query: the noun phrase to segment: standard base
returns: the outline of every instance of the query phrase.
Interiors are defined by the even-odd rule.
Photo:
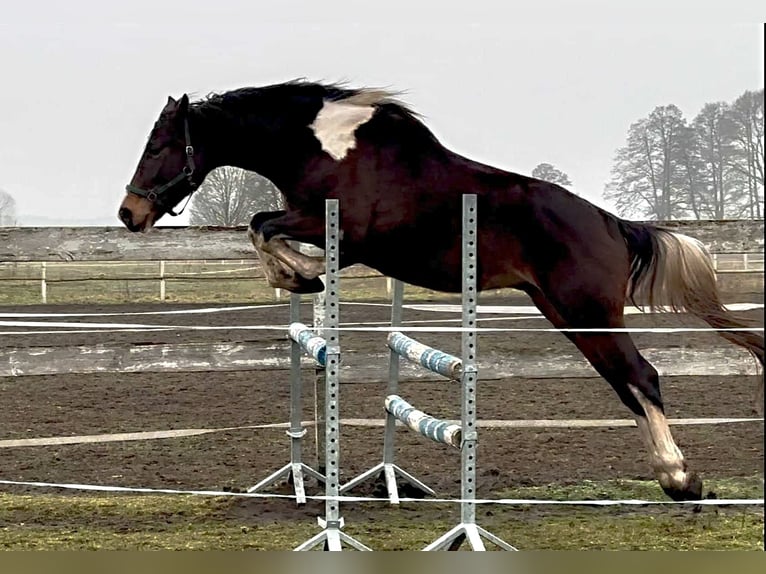
[[[344,493],[365,481],[376,476],[382,472],[385,480],[389,502],[393,505],[399,504],[400,500],[398,489],[398,485],[396,477],[398,476],[416,488],[431,496],[435,495],[435,491],[393,463],[388,463],[382,462],[348,482],[339,489],[340,494]]]
[[[318,523],[325,529],[294,549],[294,551],[306,551],[312,549],[324,541],[323,551],[342,551],[344,542],[353,548],[360,551],[371,551],[371,549],[347,534],[341,531],[343,524],[343,519],[337,522],[331,523],[318,517]]]
[[[482,538],[484,538],[495,545],[504,550],[511,551],[516,551],[517,549],[484,529],[475,524],[469,524],[461,523],[436,540],[423,549],[424,551],[443,550],[457,551],[466,539],[473,551],[486,551]]]
[[[304,483],[304,473],[314,478],[321,483],[325,482],[325,476],[303,463],[289,463],[247,490],[248,493],[257,492],[265,488],[274,484],[283,478],[293,484],[296,498],[296,504],[301,505],[306,503],[306,497]]]

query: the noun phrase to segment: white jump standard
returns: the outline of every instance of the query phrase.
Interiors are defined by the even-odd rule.
[[[248,489],[249,493],[261,491],[283,479],[293,484],[297,505],[306,504],[304,474],[314,478],[319,483],[326,483],[324,475],[302,462],[302,439],[307,432],[302,423],[301,391],[302,387],[301,374],[301,357],[304,350],[324,368],[326,360],[326,347],[324,339],[315,335],[306,325],[298,322],[300,318],[300,294],[291,294],[290,305],[290,324],[288,332],[291,341],[290,380],[290,426],[286,433],[290,439],[290,462]]]
[[[353,488],[369,479],[375,479],[381,475],[385,483],[390,504],[395,505],[400,503],[399,490],[397,480],[397,476],[425,494],[434,495],[435,491],[403,469],[396,465],[394,461],[395,447],[396,418],[391,412],[387,411],[384,434],[383,461],[351,480],[341,487],[340,492],[345,493]],[[391,344],[392,339],[390,335],[388,339],[389,355],[389,374],[386,392],[388,396],[397,396],[398,388],[400,355]],[[394,280],[391,319],[391,326],[401,326],[402,314],[403,284],[400,280]]]
[[[344,542],[357,550],[372,550],[343,531],[344,522],[340,515],[339,488],[340,428],[340,386],[339,382],[340,352],[338,333],[339,321],[339,247],[340,233],[338,200],[326,200],[326,236],[325,259],[326,265],[325,296],[325,319],[323,332],[325,341],[325,460],[326,467],[325,486],[325,518],[317,518],[322,531],[297,547],[296,551],[309,550],[324,542],[324,550],[340,551]],[[318,343],[313,346],[317,357],[320,356],[321,347]],[[304,335],[303,340],[308,344],[313,338]]]

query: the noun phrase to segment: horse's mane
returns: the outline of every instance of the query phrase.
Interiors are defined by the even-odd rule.
[[[324,83],[312,82],[305,79],[296,79],[287,82],[259,87],[246,87],[219,93],[212,93],[201,99],[195,101],[190,105],[201,111],[212,108],[220,112],[241,113],[250,110],[260,102],[274,102],[289,101],[315,104],[325,100],[332,101],[343,101],[347,103],[362,106],[373,106],[387,109],[416,120],[420,122],[420,116],[400,99],[402,93],[383,88],[364,87],[356,88],[349,87],[344,83]]]
[[[204,117],[208,116],[213,122],[225,118],[240,125],[269,123],[276,129],[306,127],[313,122],[326,101],[339,102],[360,106],[371,106],[376,109],[375,117],[383,121],[376,137],[386,140],[393,138],[414,157],[430,153],[441,153],[444,149],[442,145],[422,120],[420,116],[400,99],[401,93],[387,89],[367,87],[353,88],[341,83],[319,83],[298,79],[283,83],[260,87],[245,87],[221,93],[213,93],[192,103],[190,109]]]

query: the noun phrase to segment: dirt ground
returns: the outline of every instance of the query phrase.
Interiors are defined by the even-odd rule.
[[[23,438],[197,428],[228,428],[288,421],[289,384],[287,370],[225,372],[123,373],[0,378],[0,440]],[[283,429],[239,429],[181,438],[32,447],[0,448],[0,478],[9,480],[189,489],[246,489],[289,461],[289,441]],[[507,486],[578,482],[584,479],[652,478],[647,459],[636,428],[480,428],[478,452],[478,496],[487,496]],[[601,378],[481,380],[478,385],[478,419],[629,419],[629,412]],[[673,433],[691,467],[710,477],[763,476],[763,422],[673,427]],[[759,379],[755,376],[665,377],[662,388],[668,414],[671,418],[752,416],[752,396]],[[218,331],[0,334],[0,346],[91,345],[100,342],[155,343],[189,341],[259,341],[266,345],[282,344],[287,357],[288,344],[283,331],[225,329]],[[397,434],[396,463],[445,496],[459,495],[459,453],[400,428]],[[272,306],[226,313],[89,317],[39,317],[36,321],[103,321],[127,323],[189,325],[287,325],[287,306]],[[341,478],[343,483],[381,461],[383,428],[343,426],[341,437]],[[510,355],[544,349],[554,354],[574,347],[559,333],[481,334],[477,352]],[[455,382],[402,381],[400,394],[422,410],[446,418],[459,417],[459,392]],[[340,400],[341,417],[382,419],[385,381],[365,384],[343,379]],[[4,308],[0,312],[49,313],[117,313],[192,309],[193,305],[68,306]],[[730,344],[711,333],[640,334],[635,337],[639,348],[665,346],[713,348]],[[385,333],[351,332],[341,333],[341,352],[371,355],[385,349]],[[390,310],[383,306],[343,304],[341,322],[387,322]],[[697,321],[681,315],[630,316],[629,326],[703,326]],[[458,334],[426,334],[417,337],[452,352],[459,352]],[[404,309],[404,320],[455,319],[459,315]],[[311,368],[305,370],[304,419],[312,419]],[[484,325],[545,327],[549,325],[540,318]],[[315,454],[310,432],[303,447],[306,461],[313,466]],[[762,327],[763,310],[743,313]],[[482,304],[528,304],[528,300],[481,301]],[[763,300],[761,294],[736,297],[738,302]],[[354,493],[368,494],[377,488],[369,483]],[[311,320],[308,302],[303,316]]]

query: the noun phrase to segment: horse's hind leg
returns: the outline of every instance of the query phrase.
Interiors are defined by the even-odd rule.
[[[689,471],[682,453],[674,441],[665,415],[661,397],[658,373],[651,364],[642,357],[628,333],[621,332],[601,333],[571,333],[564,333],[576,345],[598,372],[609,382],[625,405],[632,411],[642,438],[649,453],[650,463],[657,479],[666,494],[675,500],[700,500],[702,493],[702,481],[696,473]],[[580,321],[567,321],[562,314],[577,316],[576,309],[552,305],[538,290],[528,290],[530,296],[541,311],[557,328],[597,328],[590,320],[587,325]],[[597,322],[601,328],[624,328],[622,313],[608,312],[604,308],[604,316]],[[593,306],[588,310],[593,313]]]

